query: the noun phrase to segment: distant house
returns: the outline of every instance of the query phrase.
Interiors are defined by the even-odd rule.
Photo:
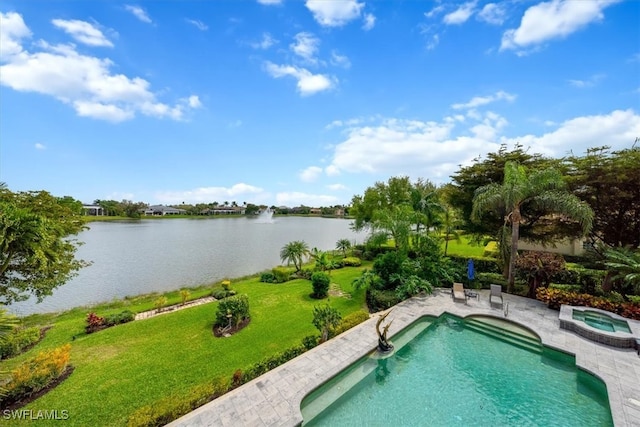
[[[238,214],[242,215],[245,214],[245,207],[235,206],[217,206],[210,209],[206,209],[202,211],[201,210],[201,214],[206,215],[227,215]]]
[[[589,249],[589,243],[584,239],[563,239],[551,244],[543,245],[526,241],[525,239],[519,240],[518,250],[538,251],[555,253],[572,256],[584,256]]]
[[[319,208],[310,208],[309,211],[310,214],[313,215],[320,215],[322,214],[322,210]]]
[[[186,214],[187,212],[186,210],[172,207],[171,206],[157,205],[153,205],[143,210],[144,215],[151,216],[156,216],[175,215]]]

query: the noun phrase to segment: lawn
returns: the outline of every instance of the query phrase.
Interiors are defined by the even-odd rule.
[[[229,338],[214,338],[212,329],[217,303],[206,304],[114,327],[89,335],[84,334],[85,319],[88,309],[76,309],[57,315],[32,315],[24,321],[29,324],[46,322],[53,325],[42,342],[25,354],[2,363],[1,369],[9,369],[39,351],[68,343],[72,343],[71,364],[76,367],[74,373],[55,389],[23,408],[35,410],[68,410],[69,418],[64,424],[82,426],[125,426],[128,416],[139,407],[151,404],[170,395],[179,400],[192,388],[221,376],[230,377],[236,369],[243,369],[268,356],[299,344],[303,337],[319,332],[311,324],[314,305],[328,302],[345,316],[364,307],[364,291],[353,291],[351,281],[360,274],[362,267],[334,270],[331,275],[332,283],[338,283],[344,292],[352,294],[352,298],[336,297],[321,301],[310,299],[311,285],[308,280],[296,280],[281,284],[261,284],[256,277],[233,282],[232,288],[249,296],[252,321],[244,330]],[[133,311],[142,311],[151,307],[154,296],[131,299],[93,308],[100,315],[121,311],[125,307]],[[172,303],[179,300],[179,291],[167,295]],[[210,288],[191,291],[194,296],[210,292]],[[25,425],[24,421],[10,421],[6,425]],[[43,426],[56,421],[39,421]]]
[[[447,255],[465,257],[483,257],[484,247],[482,244],[476,244],[472,242],[469,236],[461,236],[459,242],[455,240],[449,240],[448,246]],[[444,250],[444,243],[442,243],[442,247]]]

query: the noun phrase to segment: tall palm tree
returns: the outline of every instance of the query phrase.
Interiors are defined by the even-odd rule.
[[[288,243],[281,249],[280,253],[280,257],[282,261],[287,263],[287,265],[293,263],[297,273],[302,268],[303,258],[309,254],[309,248],[306,242],[302,241],[293,241]]]
[[[494,183],[478,188],[473,199],[472,220],[479,221],[483,213],[493,210],[501,210],[505,213],[502,231],[504,236],[511,228],[511,235],[508,278],[508,291],[512,291],[515,277],[515,262],[517,255],[519,235],[519,227],[523,217],[521,210],[525,204],[533,208],[541,209],[549,213],[557,213],[579,222],[584,236],[591,230],[593,219],[593,212],[589,206],[574,195],[565,190],[566,185],[561,174],[553,168],[538,171],[528,174],[524,167],[516,162],[510,161],[505,164],[504,179],[502,185]]]

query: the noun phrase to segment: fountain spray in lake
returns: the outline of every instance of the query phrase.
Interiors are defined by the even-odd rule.
[[[272,220],[273,214],[273,212],[269,207],[262,212],[258,215],[257,222],[262,223],[273,223],[273,218]]]

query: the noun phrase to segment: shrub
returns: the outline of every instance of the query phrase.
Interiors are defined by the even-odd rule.
[[[299,278],[305,279],[307,280],[311,280],[312,276],[314,273],[314,271],[308,268],[304,268],[294,274]]]
[[[302,346],[307,350],[309,350],[315,347],[319,344],[320,338],[320,336],[316,335],[311,335],[303,338],[302,342]]]
[[[249,301],[247,295],[237,295],[224,299],[219,302],[216,316],[215,327],[224,327],[229,325],[237,327],[243,320],[247,320],[250,318],[249,309]]]
[[[221,283],[222,288],[226,291],[228,291],[230,290],[231,282],[230,280],[223,280]]]
[[[327,341],[330,331],[338,326],[342,319],[340,314],[337,309],[326,304],[325,306],[315,306],[313,312],[313,325],[321,332],[321,342]]]
[[[272,269],[272,274],[273,274],[275,278],[275,282],[273,283],[283,283],[289,281],[291,277],[295,270],[291,268],[283,267],[276,267]]]
[[[32,327],[28,328],[21,328],[15,329],[7,335],[4,341],[0,341],[0,359],[6,359],[18,355],[30,346],[38,342],[41,336],[41,331],[39,327]]]
[[[354,267],[361,266],[362,262],[360,258],[354,257],[346,257],[341,260],[343,266],[352,266]]]
[[[329,337],[333,337],[338,335],[348,330],[369,319],[370,317],[369,313],[364,310],[360,310],[350,314],[346,316],[340,321],[339,325],[331,329],[330,332]]]
[[[629,303],[618,303],[605,298],[599,297],[584,293],[569,292],[557,289],[549,288],[538,288],[536,295],[537,299],[547,304],[549,308],[555,309],[559,309],[561,305],[586,306],[600,309],[612,312],[631,319],[640,320],[640,305]]]
[[[154,305],[155,309],[159,312],[164,308],[168,301],[166,297],[164,296],[160,296],[154,301]]]
[[[490,288],[490,284],[499,284],[506,288],[507,281],[502,274],[498,273],[486,273],[478,273],[475,278],[475,282],[482,288]]]
[[[105,318],[98,316],[96,313],[92,312],[88,314],[86,319],[87,325],[85,328],[86,333],[92,333],[101,329],[105,326]]]
[[[328,294],[330,283],[330,277],[326,273],[320,272],[316,272],[311,276],[311,280],[313,289],[312,297],[318,299],[325,298]]]
[[[463,257],[459,256],[449,255],[447,256],[460,268],[466,273],[468,260],[472,259],[474,262],[475,271],[478,273],[482,272],[487,273],[503,273],[500,265],[496,259],[480,257]]]
[[[277,283],[275,274],[272,272],[265,272],[261,274],[260,278],[260,282],[267,283]]]
[[[373,312],[385,310],[397,304],[401,301],[394,290],[380,290],[368,288],[366,292],[366,299],[367,305],[370,311]]]
[[[112,314],[105,317],[103,322],[105,326],[112,326],[129,322],[135,320],[135,314],[129,310],[125,310],[116,314]]]
[[[180,290],[181,302],[183,306],[187,301],[189,298],[191,294],[189,290]]]
[[[20,364],[11,372],[9,381],[4,385],[5,391],[5,395],[0,397],[0,407],[6,407],[10,404],[23,399],[45,388],[63,374],[68,365],[70,354],[71,345],[67,344],[63,346],[55,349],[40,353],[35,357]]]

